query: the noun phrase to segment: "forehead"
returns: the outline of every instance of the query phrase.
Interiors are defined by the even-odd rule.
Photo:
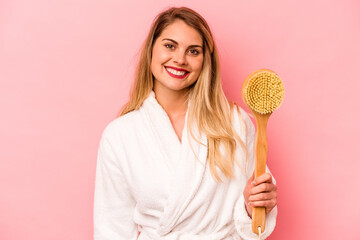
[[[183,20],[179,20],[177,19],[163,30],[159,38],[160,41],[165,38],[168,38],[174,40],[180,44],[187,45],[201,45],[202,47],[202,37],[199,32],[192,27],[186,24]]]

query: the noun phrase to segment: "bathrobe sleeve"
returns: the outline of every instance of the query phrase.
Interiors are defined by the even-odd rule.
[[[106,131],[104,131],[99,145],[97,162],[95,183],[94,204],[94,240],[130,240],[137,239],[138,233],[136,224],[133,221],[133,214],[135,205],[135,201],[130,193],[121,169],[119,166],[118,157],[114,152],[111,143],[107,137]]]
[[[234,217],[235,227],[239,235],[245,240],[257,240],[258,236],[252,232],[252,219],[248,215],[246,210],[244,198],[242,192],[237,202],[234,209]],[[254,148],[256,133],[255,127],[247,113],[242,109],[240,109],[241,117],[245,121],[246,125],[246,146],[248,150],[249,154],[248,164],[246,174],[247,175],[246,179],[250,178],[254,170],[255,165]],[[277,210],[277,206],[274,207],[270,213],[266,214],[265,226],[265,230],[262,235],[262,239],[266,239],[273,231],[275,227],[276,223]],[[265,171],[270,172],[267,166]],[[273,179],[273,183],[276,184],[274,177]]]

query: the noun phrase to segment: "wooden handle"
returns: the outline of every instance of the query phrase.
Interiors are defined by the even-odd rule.
[[[255,150],[255,178],[256,178],[265,173],[266,169],[267,149],[267,143],[266,128],[267,124],[270,114],[263,115],[253,112],[256,119],[256,125],[257,129],[256,133]],[[254,207],[252,211],[252,229],[254,233],[259,234],[258,227],[261,227],[262,234],[265,230],[265,207]]]

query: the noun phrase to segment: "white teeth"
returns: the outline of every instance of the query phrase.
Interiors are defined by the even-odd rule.
[[[182,76],[186,74],[186,71],[178,71],[171,68],[166,68],[169,72],[175,75]]]

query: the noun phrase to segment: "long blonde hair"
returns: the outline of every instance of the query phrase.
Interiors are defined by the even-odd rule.
[[[228,178],[234,177],[234,170],[233,166],[235,159],[236,140],[247,153],[246,147],[233,128],[232,123],[232,117],[233,108],[235,104],[228,102],[222,89],[221,83],[219,59],[216,46],[209,27],[206,21],[198,13],[191,9],[184,7],[177,8],[173,7],[157,15],[143,45],[138,65],[137,66],[135,78],[130,95],[130,99],[120,112],[119,117],[140,107],[153,89],[153,77],[150,66],[151,66],[152,51],[155,40],[159,37],[163,30],[177,19],[183,20],[187,24],[199,32],[203,39],[204,47],[203,51],[204,55],[203,67],[198,79],[191,88],[190,101],[188,112],[187,128],[190,132],[190,135],[195,138],[191,129],[191,122],[196,121],[199,132],[206,134],[208,141],[208,158],[210,170],[212,174],[217,180],[222,181],[216,169],[217,168]],[[224,152],[221,152],[220,145]]]

